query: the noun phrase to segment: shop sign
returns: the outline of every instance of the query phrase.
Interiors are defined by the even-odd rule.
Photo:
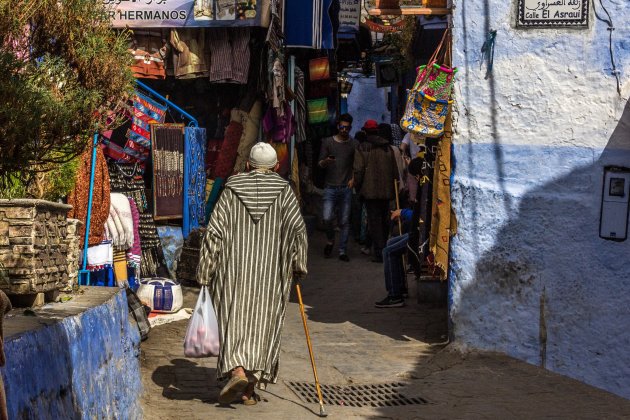
[[[589,13],[589,6],[590,0],[518,0],[518,10],[517,27],[588,27]]]
[[[340,0],[340,9],[339,16],[340,28],[340,32],[358,32],[361,14],[361,0]]]
[[[104,4],[114,27],[147,28],[170,27],[214,27],[237,26],[259,26],[262,1],[252,0],[99,0]]]
[[[370,20],[366,20],[365,23],[371,32],[382,33],[392,33],[401,31],[405,27],[405,22],[402,20],[396,22],[389,25],[385,25],[374,22]]]

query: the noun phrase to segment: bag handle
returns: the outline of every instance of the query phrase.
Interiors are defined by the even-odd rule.
[[[419,70],[417,75],[413,90],[417,90],[418,86],[426,82],[426,81],[429,76],[429,69],[441,58],[444,63],[447,53],[450,60],[450,54],[451,46],[450,37],[451,29],[447,28],[444,33],[440,42],[430,58],[425,68],[424,74],[422,78],[420,78],[421,73]],[[447,42],[446,48],[443,48],[446,40]]]

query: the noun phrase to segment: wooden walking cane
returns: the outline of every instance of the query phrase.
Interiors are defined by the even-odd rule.
[[[406,254],[402,254],[403,266],[404,269],[403,274],[403,278],[405,283],[405,287],[408,291],[407,276],[407,261]],[[394,179],[395,188],[396,210],[400,210],[399,195],[398,184],[398,180]],[[400,214],[398,218],[399,235],[403,235],[402,228],[402,223]]]
[[[319,401],[320,409],[319,417],[326,417],[327,415],[324,409],[323,399],[320,385],[317,372],[313,351],[306,319],[306,316],[302,298],[300,285],[296,281],[296,290],[304,329],[306,337],[309,354],[313,372]]]

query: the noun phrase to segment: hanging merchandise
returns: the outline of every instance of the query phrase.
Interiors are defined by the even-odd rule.
[[[160,29],[153,30],[136,30],[132,31],[132,35],[131,46],[129,52],[133,58],[131,67],[134,77],[138,78],[153,79],[166,79],[166,67],[165,62],[168,51],[168,47],[165,37]]]
[[[235,121],[239,123],[243,126],[243,132],[238,145],[237,156],[234,168],[234,173],[244,172],[246,168],[246,163],[249,157],[250,152],[258,137],[262,114],[262,105],[260,101],[256,101],[249,112],[236,109],[232,111],[232,121]]]
[[[296,106],[295,118],[296,120],[296,141],[298,144],[306,141],[306,114],[307,116],[305,93],[305,79],[303,71],[299,67],[295,66],[295,84]]]
[[[286,143],[290,141],[291,136],[295,134],[296,127],[290,105],[286,101],[283,107],[283,112],[279,112],[278,109],[269,107],[263,119],[263,131],[267,139],[273,142],[282,143]]]
[[[151,129],[153,161],[153,212],[155,221],[182,217],[183,205],[184,152],[184,124],[152,124]]]
[[[210,31],[208,35],[209,50],[211,51],[210,58],[209,80],[213,83],[230,83],[245,84],[248,82],[248,78],[250,63],[250,51],[249,47],[250,39],[250,32],[249,28],[231,28],[229,29],[218,29]]]
[[[278,170],[275,172],[282,177],[287,178],[290,168],[290,164],[289,149],[288,144],[284,143],[270,143],[276,152],[279,165]]]
[[[214,169],[218,158],[223,141],[223,138],[215,138],[207,140],[207,145],[205,165],[206,174],[210,174],[214,173]]]
[[[135,220],[134,223],[134,244],[129,252],[135,256],[127,259],[133,267],[133,262],[137,260],[140,264],[140,277],[153,277],[157,275],[158,267],[164,266],[163,255],[160,242],[150,208],[151,203],[147,201],[145,192],[146,188],[143,178],[140,174],[139,164],[109,162],[109,170],[111,181],[111,188],[112,192],[119,192],[132,199],[136,206],[139,213],[139,219],[137,228],[140,241],[140,258],[135,257],[138,253],[135,242]]]
[[[237,156],[239,143],[243,132],[243,126],[239,123],[231,120],[225,132],[225,136],[216,162],[216,165],[212,173],[212,178],[216,179],[219,177],[225,179],[231,175],[233,171]]]
[[[160,123],[165,120],[167,107],[162,105],[146,96],[136,91],[133,100],[133,112],[131,128],[126,132],[127,141],[123,150],[124,156],[130,157],[130,162],[138,162],[143,171],[146,159],[149,157],[151,146],[151,130],[150,125],[156,123]],[[123,156],[123,160],[126,160]]]
[[[316,124],[323,123],[328,121],[328,102],[327,98],[321,98],[319,99],[313,99],[307,101],[308,114],[308,120],[309,124]]]
[[[98,245],[102,242],[104,235],[104,226],[109,214],[110,200],[110,178],[104,154],[100,146],[96,146],[96,155],[93,196],[93,203],[91,211],[91,219],[88,245],[93,246]],[[85,232],[86,220],[88,212],[88,199],[90,183],[91,163],[93,149],[89,148],[80,156],[75,185],[68,197],[68,204],[72,205],[72,209],[68,213],[68,217],[78,219],[83,222],[80,226],[77,234],[84,238]]]
[[[210,56],[210,52],[206,37],[207,32],[203,29],[180,29],[171,29],[170,42],[173,48],[173,60],[175,77],[178,79],[187,79],[201,77],[207,77],[209,74],[209,68],[208,61]]]
[[[183,210],[183,237],[186,238],[191,230],[196,228],[204,224],[205,216],[205,191],[206,177],[204,168],[205,164],[206,146],[206,129],[195,127],[185,127],[184,170],[184,182],[185,200]]]
[[[320,57],[322,58],[311,59],[309,62],[309,77],[310,81],[326,80],[330,79],[330,68],[329,61],[327,57]]]
[[[457,69],[438,64],[440,62],[451,63],[450,30],[446,30],[440,43],[426,66],[419,67],[415,84],[412,89],[408,91],[408,98],[405,112],[400,125],[405,131],[430,137],[438,137],[443,134],[445,121],[448,114],[452,89]]]

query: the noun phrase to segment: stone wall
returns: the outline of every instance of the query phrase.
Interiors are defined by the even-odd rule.
[[[68,283],[67,245],[65,240],[67,235],[67,222],[66,215],[71,206],[40,200],[0,200],[0,263],[5,269],[9,279],[9,284],[4,284],[0,286],[8,295],[15,294],[33,294],[56,290]]]
[[[71,289],[78,281],[78,277],[79,263],[85,239],[79,236],[79,228],[82,224],[81,220],[73,219],[67,219],[67,230],[66,228],[67,235],[65,243],[67,247],[67,266],[68,280],[65,286]]]

